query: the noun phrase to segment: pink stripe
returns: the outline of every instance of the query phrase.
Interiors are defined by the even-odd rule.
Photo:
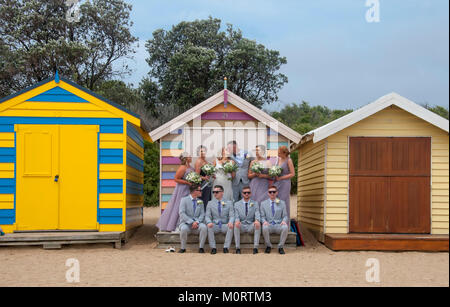
[[[246,113],[240,112],[207,112],[202,114],[201,119],[204,120],[231,120],[252,121],[256,119]]]
[[[162,164],[165,165],[178,165],[182,162],[178,159],[180,158],[174,157],[162,157]]]

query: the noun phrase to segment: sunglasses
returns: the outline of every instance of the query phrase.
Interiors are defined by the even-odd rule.
[[[224,191],[213,191],[213,194],[217,194],[222,192]]]
[[[268,191],[269,194],[275,194],[278,192],[276,191]]]
[[[251,194],[251,192],[243,192],[241,193],[246,195]]]

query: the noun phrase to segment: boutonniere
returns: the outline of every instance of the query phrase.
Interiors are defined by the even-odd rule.
[[[250,203],[250,207],[253,207],[254,205],[254,203]]]
[[[221,201],[222,206],[225,206],[226,205],[225,201]]]
[[[198,200],[197,203],[197,204],[201,204],[199,205],[203,204],[203,201],[202,200]]]
[[[275,201],[276,204],[279,204],[280,202],[279,198],[278,200],[277,198]]]

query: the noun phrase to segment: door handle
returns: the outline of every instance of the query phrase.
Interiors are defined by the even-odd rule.
[[[59,175],[55,175],[54,180],[54,182],[58,182],[59,180]]]

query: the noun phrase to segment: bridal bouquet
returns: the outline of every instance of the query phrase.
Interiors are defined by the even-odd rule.
[[[186,180],[192,184],[199,185],[201,184],[202,180],[200,175],[195,172],[191,172],[186,176]]]
[[[206,175],[207,176],[212,176],[214,173],[215,175],[216,169],[213,165],[208,163],[209,164],[205,164],[201,169]]]
[[[269,169],[269,173],[268,171],[270,177],[276,177],[280,176],[282,172],[282,168],[279,166],[274,166]]]
[[[251,168],[251,171],[254,173],[258,174],[262,173],[262,172],[264,169],[264,165],[262,163],[258,162],[254,162]]]
[[[230,162],[226,162],[223,166],[223,169],[225,173],[229,175],[229,180],[232,180],[231,175],[231,173],[235,172],[238,168],[237,164],[232,163],[234,162],[228,161]]]

